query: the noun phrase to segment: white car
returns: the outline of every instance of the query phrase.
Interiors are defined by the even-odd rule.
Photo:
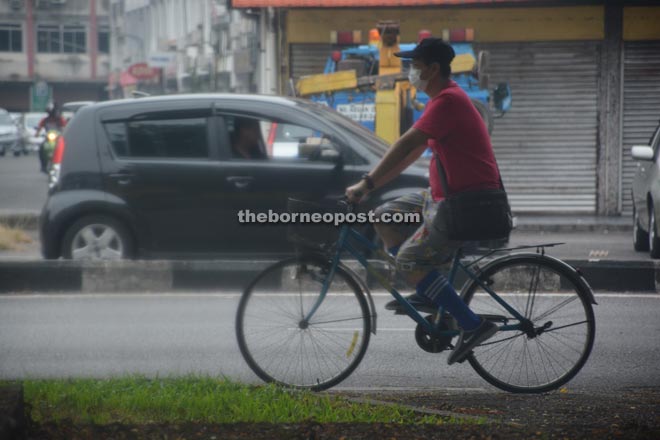
[[[15,155],[20,154],[21,142],[21,136],[18,127],[8,112],[4,109],[0,109],[0,156],[4,156],[9,151],[13,151]]]
[[[24,113],[21,122],[21,128],[23,132],[23,142],[27,151],[38,151],[40,146],[45,139],[45,133],[41,133],[37,138],[36,133],[40,121],[47,116],[47,113],[36,112]]]

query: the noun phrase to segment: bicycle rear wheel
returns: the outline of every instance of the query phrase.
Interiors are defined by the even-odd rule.
[[[588,287],[570,267],[553,258],[536,254],[523,254],[506,257],[495,261],[485,268],[479,279],[532,323],[525,329],[500,332],[474,350],[468,361],[480,376],[493,385],[506,391],[517,393],[540,393],[555,389],[571,380],[580,370],[589,356],[594,342],[595,324],[592,306],[592,295]],[[473,311],[503,325],[513,325],[521,323],[473,280],[464,290],[463,298]]]
[[[354,279],[339,267],[336,271],[325,298],[307,323],[304,319],[317,301],[330,269],[330,264],[322,258],[305,257],[284,260],[264,270],[247,288],[241,298],[237,312],[236,329],[239,347],[243,356],[250,367],[262,380],[299,388],[322,390],[338,384],[352,373],[364,356],[370,339],[371,325],[370,311],[364,293]]]

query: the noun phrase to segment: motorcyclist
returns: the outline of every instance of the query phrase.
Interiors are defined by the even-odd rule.
[[[47,105],[46,110],[48,115],[40,121],[36,132],[35,136],[38,137],[42,129],[47,133],[52,130],[60,132],[62,131],[66,124],[66,120],[61,115],[59,107],[56,102],[52,102]],[[47,172],[46,168],[48,161],[45,150],[45,145],[48,140],[46,139],[41,144],[39,148],[39,157],[42,172]]]

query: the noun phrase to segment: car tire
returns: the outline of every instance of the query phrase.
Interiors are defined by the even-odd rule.
[[[660,239],[657,235],[657,227],[654,209],[653,208],[653,204],[651,201],[651,205],[649,209],[649,242],[650,256],[654,259],[660,258]]]
[[[633,243],[635,251],[641,252],[645,251],[649,251],[649,234],[641,228],[638,214],[635,207],[633,205]]]
[[[110,260],[116,260],[132,258],[134,254],[134,243],[131,235],[128,230],[123,224],[112,217],[105,215],[94,215],[84,217],[75,222],[65,233],[62,243],[62,254],[65,259]]]

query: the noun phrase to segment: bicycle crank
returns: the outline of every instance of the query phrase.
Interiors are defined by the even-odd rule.
[[[415,339],[419,347],[423,349],[424,351],[432,353],[438,353],[448,349],[454,348],[451,344],[452,336],[447,335],[438,336],[429,334],[425,327],[419,324],[418,324],[415,330]],[[437,328],[438,331],[445,331],[450,330],[450,326],[447,324],[447,320],[451,318],[445,316],[437,325],[434,321],[435,315],[429,315],[424,318]]]

